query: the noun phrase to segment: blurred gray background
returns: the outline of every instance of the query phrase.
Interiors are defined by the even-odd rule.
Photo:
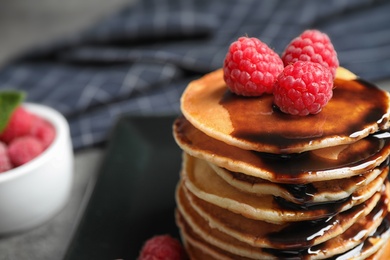
[[[30,0],[26,1],[20,0],[0,0],[0,63],[1,65],[11,58],[23,51],[37,45],[49,42],[53,40],[81,30],[114,12],[124,5],[134,2],[136,0],[111,0],[109,1],[97,0]]]

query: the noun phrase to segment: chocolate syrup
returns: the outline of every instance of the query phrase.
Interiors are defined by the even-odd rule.
[[[297,249],[301,251],[305,248],[308,248],[313,245],[314,239],[322,234],[338,225],[340,220],[334,216],[333,217],[317,220],[300,222],[292,224],[280,231],[273,233],[268,234],[267,237],[271,243],[274,248],[283,248],[283,250],[292,249]]]
[[[340,170],[344,168],[348,168],[356,174],[361,174],[372,169],[373,165],[383,162],[388,156],[390,152],[390,138],[381,138],[377,136],[371,135],[362,140],[350,145],[342,152],[337,160],[331,160],[319,157],[310,151],[297,154],[274,154],[245,150],[225,143],[210,137],[197,129],[188,122],[184,117],[180,117],[175,122],[175,136],[178,141],[178,143],[188,147],[194,151],[204,154],[209,154],[229,160],[238,161],[255,168],[261,169],[264,174],[269,176],[267,179],[274,182],[296,184],[308,183],[307,178],[317,175],[322,172],[328,172],[333,175],[337,175]]]
[[[296,248],[288,248],[279,250],[270,248],[262,249],[266,252],[273,255],[279,259],[284,259],[288,260],[297,259],[305,259],[309,258],[309,255],[314,254],[324,247],[328,241],[312,247],[309,242],[304,240],[305,234],[308,239],[308,234],[313,233],[312,228],[319,230],[322,228],[326,229],[328,225],[332,225],[332,218],[326,219],[312,225],[306,222],[302,223],[301,229],[298,229],[299,225],[291,231],[287,229],[277,233],[270,235],[270,239],[277,242],[278,245],[286,242],[287,245],[294,245],[294,238],[298,239],[295,244],[301,246]],[[383,201],[374,208],[370,214],[365,217],[366,221],[363,221],[364,223],[357,223],[352,226],[346,231],[340,235],[342,240],[354,239],[360,235],[360,232],[367,229],[365,223],[370,223],[372,222],[374,218],[380,214],[384,217],[380,225],[373,234],[364,236],[380,238],[385,233],[389,232],[390,226],[389,215],[386,210],[387,206]],[[357,254],[366,248],[371,246],[369,239],[365,239],[361,244],[347,252],[325,259],[340,260],[345,259],[352,254]]]
[[[318,191],[313,183],[309,183],[305,184],[279,184],[283,187],[300,203],[294,203],[286,200],[280,197],[275,197],[275,199],[280,205],[284,205],[284,207],[294,209],[310,209],[315,207],[319,207],[326,206],[326,203],[313,203],[311,202],[314,197]],[[353,180],[350,185],[358,185],[366,180],[363,174],[362,175],[354,176],[349,179]],[[382,171],[388,166],[389,162],[388,156],[387,159],[378,166],[378,170]],[[352,196],[338,201],[331,201],[327,203],[343,203],[348,200],[352,198]],[[388,174],[387,178],[390,177]]]
[[[329,217],[334,215],[338,213],[338,212],[344,205],[344,203],[352,199],[352,196],[347,197],[336,201],[326,202],[315,202],[317,203],[307,201],[301,204],[294,203],[283,198],[282,197],[274,196],[274,200],[280,207],[284,209],[297,210],[323,210],[327,212],[325,216]]]
[[[234,138],[273,147],[281,153],[290,153],[289,151],[298,147],[303,147],[321,142],[325,138],[349,138],[356,135],[366,128],[377,124],[382,125],[388,120],[382,117],[386,114],[389,107],[387,96],[380,89],[360,79],[348,81],[342,80],[336,80],[333,92],[333,97],[320,113],[303,117],[286,114],[277,109],[273,105],[273,95],[264,95],[259,97],[251,98],[236,95],[227,90],[219,102],[228,112],[234,129],[231,135]]]
[[[307,183],[309,184],[279,184],[281,188],[283,188],[287,191],[295,198],[297,202],[302,203],[300,204],[306,203],[312,200],[314,196],[318,191],[312,183]],[[232,178],[242,181],[247,182],[253,185],[257,183],[263,182],[265,181],[261,179],[256,177],[237,172],[231,172]]]
[[[312,200],[317,192],[317,190],[313,184],[311,183],[307,183],[309,184],[294,184],[296,185],[288,184],[282,184],[282,185],[289,193],[293,195],[295,199],[296,199],[302,204],[306,203]]]

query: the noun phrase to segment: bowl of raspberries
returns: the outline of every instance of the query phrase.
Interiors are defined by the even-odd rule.
[[[71,190],[73,177],[73,151],[71,143],[68,123],[60,113],[50,107],[42,105],[22,102],[23,98],[20,93],[12,92],[0,92],[0,106],[2,110],[0,117],[0,234],[7,234],[26,230],[39,225],[48,220],[61,210],[67,201]]]

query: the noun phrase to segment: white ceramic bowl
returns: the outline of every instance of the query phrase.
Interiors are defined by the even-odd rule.
[[[29,162],[23,165],[0,174],[0,234],[3,234],[26,230],[32,228],[41,224],[48,220],[63,208],[67,201],[71,190],[73,177],[73,151],[71,143],[68,123],[60,113],[46,106],[28,103],[23,105],[26,109],[50,122],[54,127],[56,132],[56,136],[51,145],[40,155]]]

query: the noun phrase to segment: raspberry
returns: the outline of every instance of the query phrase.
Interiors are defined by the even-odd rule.
[[[146,242],[141,250],[138,260],[177,260],[186,259],[184,250],[182,246],[178,240],[168,235],[159,235],[153,237],[146,241]]]
[[[291,41],[287,46],[282,55],[282,59],[285,67],[286,66],[299,60],[304,61],[310,61],[314,62],[319,63],[326,67],[331,71],[333,79],[335,78],[336,70],[339,65],[337,54],[331,41],[327,34],[321,32],[317,30],[305,30],[302,34]]]
[[[333,94],[333,81],[331,73],[327,68],[317,63],[301,61],[298,61],[287,66],[279,76],[274,88],[274,103],[278,106],[281,111],[289,114],[302,116],[319,113],[324,106],[328,103]]]
[[[19,166],[24,164],[30,161],[36,157],[40,154],[41,154],[44,149],[42,144],[37,138],[30,136],[23,136],[15,139],[9,144],[8,151],[9,156],[11,161],[14,165],[15,166]]]
[[[55,131],[53,126],[48,122],[42,118],[36,117],[36,118],[34,122],[30,131],[30,134],[40,140],[44,148],[45,149],[51,144],[54,139],[55,135]]]
[[[273,89],[273,85],[278,75],[283,69],[283,63],[279,56],[263,42],[256,38],[240,37],[239,39],[231,44],[223,64],[224,78],[225,82],[230,90],[234,93],[245,96],[259,96],[265,93],[272,93]]]
[[[0,141],[0,173],[3,172],[10,170],[12,168],[12,164],[11,163],[8,155],[7,148],[6,144]]]
[[[23,108],[24,107],[18,106],[12,114],[7,126],[1,134],[0,136],[0,140],[8,144],[9,143],[14,139],[28,134],[30,130],[35,117],[35,116],[30,113]]]

